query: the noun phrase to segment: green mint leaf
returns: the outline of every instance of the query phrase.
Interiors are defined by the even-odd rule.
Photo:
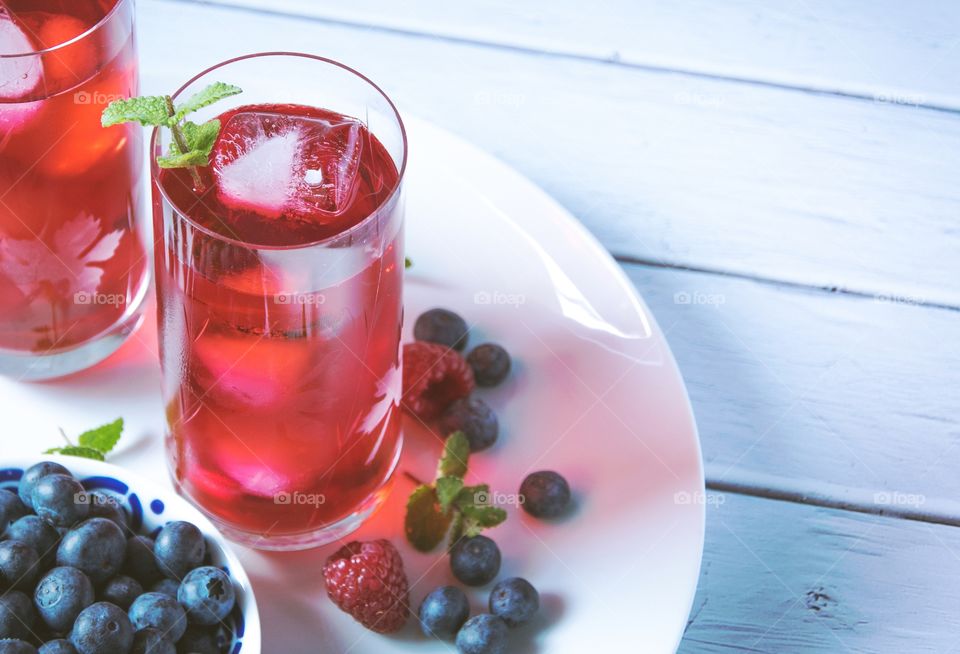
[[[436,492],[441,510],[445,513],[449,512],[451,506],[458,496],[463,487],[463,480],[458,477],[441,477],[435,482]]]
[[[405,257],[405,269],[409,269],[413,267],[413,260],[409,257]]]
[[[451,517],[446,515],[441,511],[436,491],[431,485],[421,485],[414,490],[407,502],[405,521],[405,533],[408,540],[414,548],[423,552],[427,552],[435,548],[443,539],[450,525]]]
[[[46,450],[43,454],[57,454],[80,457],[94,460],[105,461],[104,453],[97,449],[88,447],[72,446],[66,446],[64,447],[57,447]]]
[[[443,452],[438,465],[437,477],[458,477],[463,478],[467,472],[470,448],[468,439],[462,432],[458,431],[449,435],[446,439]]]
[[[216,82],[190,97],[176,108],[175,115],[168,120],[170,125],[178,123],[187,115],[228,97],[241,93],[242,89],[236,86],[220,82]]]
[[[218,119],[214,119],[200,125],[189,121],[185,122],[182,127],[184,137],[189,148],[193,151],[201,151],[208,157],[215,143],[221,127],[221,123]]]
[[[127,122],[137,122],[145,126],[160,126],[168,124],[169,115],[165,96],[142,96],[132,98],[113,101],[103,111],[101,117],[101,123],[104,128]]]
[[[481,484],[473,486],[463,486],[455,500],[455,504],[458,509],[462,510],[466,507],[487,505],[490,501],[490,492],[489,485],[485,484]]]
[[[99,451],[104,455],[112,451],[121,437],[124,425],[124,421],[121,417],[112,422],[91,430],[84,432],[77,438],[77,442],[80,448],[87,448]]]
[[[158,156],[157,159],[158,166],[162,168],[178,168],[190,166],[206,166],[208,163],[208,155],[200,151],[191,151],[184,154],[173,154],[166,156]]]
[[[506,511],[500,508],[492,506],[468,506],[461,509],[463,518],[463,534],[468,537],[472,537],[480,534],[483,530],[497,526],[506,520],[507,516]]]
[[[463,514],[457,511],[454,515],[448,543],[448,549],[452,549],[456,544],[464,535],[464,521]]]

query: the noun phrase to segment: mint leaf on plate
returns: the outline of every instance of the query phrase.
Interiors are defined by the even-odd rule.
[[[405,523],[405,533],[409,542],[419,551],[427,552],[435,548],[443,539],[449,527],[451,518],[440,509],[436,491],[431,485],[421,485],[415,489],[408,499]]]
[[[463,487],[463,481],[458,477],[439,477],[435,483],[437,496],[441,510],[445,513],[448,512],[452,504],[457,498]]]
[[[469,441],[463,432],[458,431],[449,435],[446,439],[443,452],[438,465],[437,477],[456,477],[463,478],[467,471],[470,452]]]
[[[112,422],[82,433],[77,439],[77,445],[64,435],[67,445],[46,450],[44,454],[57,454],[80,457],[104,461],[107,454],[112,451],[121,438],[124,422],[121,417]]]

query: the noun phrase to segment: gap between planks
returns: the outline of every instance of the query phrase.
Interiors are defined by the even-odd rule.
[[[726,466],[705,464],[706,490],[721,493],[728,493],[880,516],[949,526],[960,527],[960,502],[932,498],[928,498],[923,494],[861,489],[818,481],[798,480],[740,470],[733,472]],[[705,498],[706,503],[721,501],[709,493]]]
[[[776,287],[850,296],[871,300],[885,300],[922,307],[950,311],[960,311],[960,305],[928,301],[921,298],[899,298],[894,295],[871,292],[840,286],[827,286],[810,284],[715,268],[702,267],[611,253],[615,260],[621,264],[645,266],[646,267],[705,274],[754,282]]]
[[[370,30],[393,34],[540,56],[602,64],[659,74],[681,75],[693,78],[734,83],[783,90],[876,103],[877,97],[875,93],[861,92],[823,86],[793,84],[767,79],[745,77],[701,70],[622,61],[615,56],[605,57],[471,38],[349,20],[338,18],[314,16],[285,10],[252,7],[214,0],[160,0],[166,2],[216,7],[259,15],[289,18],[356,29]],[[960,106],[923,101],[919,101],[912,107],[943,113],[960,114]]]

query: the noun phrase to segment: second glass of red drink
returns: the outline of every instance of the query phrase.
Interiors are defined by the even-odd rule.
[[[245,92],[199,114],[202,119],[220,118],[221,129],[207,167],[153,170],[157,286],[169,464],[178,488],[234,539],[262,549],[301,549],[332,541],[355,529],[382,502],[401,450],[399,403],[401,391],[400,330],[402,321],[403,233],[402,181],[406,159],[406,139],[402,123],[391,101],[369,79],[336,62],[305,54],[267,53],[242,57],[215,66],[192,79],[173,98],[185,97],[217,80],[240,86]],[[164,154],[170,146],[166,130],[154,132],[153,154]],[[270,85],[280,70],[284,80],[300,80],[300,86]]]

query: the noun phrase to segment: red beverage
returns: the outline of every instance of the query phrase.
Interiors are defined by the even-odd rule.
[[[138,73],[133,28],[133,3],[126,0],[3,0],[0,4],[0,356],[16,359],[55,357],[133,327],[147,287],[145,248],[137,218],[143,203],[141,128],[130,124],[103,130],[99,114],[111,100],[138,94]],[[80,356],[74,355],[69,363],[31,366],[41,377],[63,374],[92,363],[112,351],[121,342],[116,339],[108,347]],[[0,364],[0,371],[17,372],[17,366]]]
[[[156,249],[162,359],[169,426],[167,449],[179,489],[231,533],[261,547],[266,540],[287,539],[287,546],[378,505],[399,456],[400,339],[403,270],[402,211],[398,191],[400,173],[389,152],[361,122],[330,111],[299,105],[259,105],[238,107],[218,116],[223,126],[208,167],[198,168],[200,188],[185,168],[155,173],[155,223],[166,247]]]

